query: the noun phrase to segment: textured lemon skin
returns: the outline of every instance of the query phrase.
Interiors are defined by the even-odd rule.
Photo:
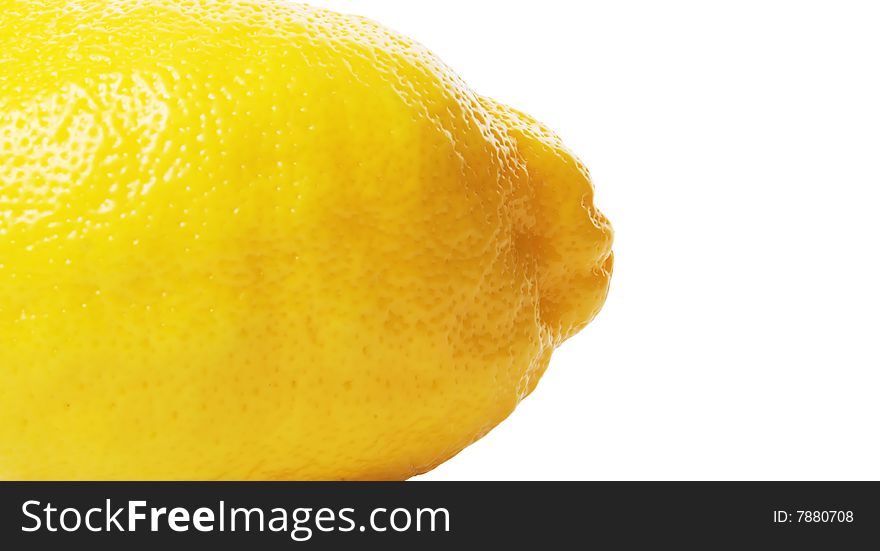
[[[528,117],[475,94],[423,47],[368,20],[269,0],[256,1],[0,1],[0,479],[402,479],[429,470],[493,428],[534,388],[554,348],[593,319],[605,300],[611,269],[612,228],[592,204],[593,190],[586,169],[549,130]]]

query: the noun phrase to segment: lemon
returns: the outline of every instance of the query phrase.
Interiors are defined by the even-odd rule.
[[[421,45],[366,19],[270,0],[196,0],[41,1],[0,0],[0,338],[0,479],[403,479],[431,469],[488,432],[534,389],[556,346],[590,322],[605,300],[612,264],[612,229],[593,204],[593,189],[586,168],[551,131],[530,117],[476,94]]]

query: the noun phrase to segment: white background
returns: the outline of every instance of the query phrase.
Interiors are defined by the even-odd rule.
[[[597,189],[596,202],[614,223],[616,263],[609,299],[596,321],[558,350],[537,391],[488,436],[421,479],[880,479],[880,291],[880,221],[880,9],[867,2],[568,2],[336,0],[311,3],[368,16],[421,41],[453,67],[476,90],[528,112],[551,126],[590,167]]]

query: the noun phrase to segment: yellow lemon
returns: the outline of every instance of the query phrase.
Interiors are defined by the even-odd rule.
[[[540,122],[476,94],[421,45],[365,19],[271,0],[0,0],[0,479],[402,479],[429,470],[491,430],[536,386],[554,348],[593,319],[605,299],[612,265],[610,225],[594,206],[588,170]]]

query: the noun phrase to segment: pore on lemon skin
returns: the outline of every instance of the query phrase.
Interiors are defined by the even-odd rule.
[[[417,43],[365,19],[271,0],[77,2],[0,0],[0,51],[4,52],[0,97],[0,479],[403,479],[431,469],[489,431],[535,388],[556,346],[590,322],[604,302],[612,266],[612,229],[593,203],[593,189],[586,169],[550,130],[526,115],[473,93],[455,74]]]

